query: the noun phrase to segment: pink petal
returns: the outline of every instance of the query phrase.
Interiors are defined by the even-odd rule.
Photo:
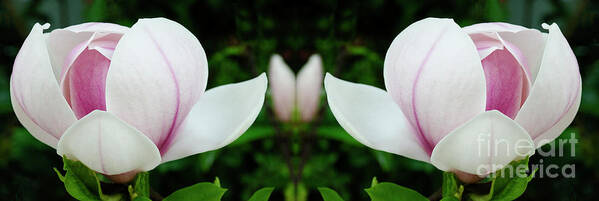
[[[494,32],[485,32],[483,33],[470,34],[471,39],[474,41],[484,66],[485,59],[494,52],[499,51],[505,51],[505,53],[501,53],[503,59],[510,60],[505,62],[506,64],[513,64],[513,60],[518,68],[520,68],[523,74],[522,78],[524,83],[517,89],[519,92],[518,98],[520,101],[518,108],[524,103],[524,101],[528,95],[530,87],[532,83],[532,79],[530,76],[530,69],[526,60],[526,59],[518,47],[505,40],[498,34]],[[517,69],[509,70],[503,70],[500,66],[496,71],[497,74],[505,73],[509,74],[516,73],[520,73]],[[499,60],[496,60],[500,58],[496,56],[493,63],[499,64],[504,63]],[[489,101],[493,98],[487,97],[487,111],[489,109]],[[502,112],[508,112],[505,110],[493,107],[490,108],[499,110]],[[489,84],[489,74],[486,74],[487,80],[487,84]],[[489,86],[487,86],[487,96],[489,96]],[[507,114],[511,118],[515,117],[511,113]],[[507,80],[512,78],[506,77]],[[489,69],[485,69],[486,72]],[[497,83],[495,80],[493,83]],[[497,103],[491,103],[492,105]],[[486,62],[489,63],[488,59]],[[496,95],[499,95],[495,92]]]
[[[72,105],[71,99],[72,95],[71,88],[68,75],[74,65],[74,63],[84,52],[89,51],[97,52],[103,56],[94,60],[96,62],[102,62],[102,57],[106,59],[105,65],[97,64],[101,66],[104,66],[102,71],[107,71],[109,63],[115,48],[122,35],[116,34],[103,34],[95,33],[87,40],[82,42],[73,48],[64,60],[64,66],[60,75],[60,84],[67,102]],[[93,62],[88,58],[95,58],[88,55],[91,53],[87,53],[88,60],[79,61],[78,66],[86,66],[90,65],[95,66],[96,64],[91,64],[87,62]],[[106,72],[99,73],[103,82],[98,84],[98,88],[101,85],[104,89],[106,74]],[[94,68],[90,68],[87,70],[78,70],[82,72],[90,70],[94,70]],[[82,81],[92,81],[87,78],[83,78]],[[85,114],[78,114],[78,118],[83,117],[81,115],[85,116]],[[88,113],[94,110],[86,110]],[[100,80],[93,80],[94,83]],[[82,95],[83,98],[88,95]],[[102,102],[106,102],[103,99]]]
[[[322,58],[318,55],[312,55],[308,61],[305,65],[298,73],[296,86],[297,88],[297,95],[296,93],[298,109],[300,113],[302,121],[307,122],[312,120],[317,114],[319,108],[319,104],[321,100],[322,85],[323,79],[323,75]]]
[[[118,38],[130,28],[114,24],[106,23],[85,23],[83,24],[75,25],[62,29],[56,29],[47,34],[47,45],[52,51],[49,52],[55,76],[58,81],[61,77],[61,73],[67,72],[63,68],[70,65],[74,60],[84,49],[80,47],[87,47],[81,44],[86,41],[90,41],[93,35],[97,35],[93,38],[99,38],[108,35],[118,35]],[[76,53],[78,54],[72,55],[73,49],[77,47],[77,45],[82,45],[79,47],[80,51]],[[102,32],[100,33],[94,33],[96,32]]]
[[[67,77],[69,84],[70,91],[69,89],[70,104],[78,119],[95,110],[106,110],[105,91],[105,86],[106,76],[109,69],[110,60],[96,50],[85,50],[75,61],[72,66]]]
[[[497,50],[482,60],[482,63],[485,74],[487,94],[486,99],[486,110],[497,110],[509,117],[513,119],[519,110],[522,102],[522,93],[524,82],[526,79],[519,63],[515,59],[509,51],[505,50]]]
[[[484,74],[478,53],[474,44],[467,34],[462,32],[459,26],[450,19],[427,18],[411,25],[399,34],[389,48],[385,61],[384,73],[387,90],[416,129],[421,143],[430,155],[434,146],[446,135],[452,130],[485,110],[485,81]]]
[[[114,52],[106,80],[106,106],[107,110],[139,130],[150,138],[158,147],[163,155],[176,134],[176,130],[203,93],[206,86],[208,73],[206,56],[201,45],[192,33],[176,22],[163,18],[153,18],[151,19],[140,19],[120,40]]]
[[[276,54],[271,57],[269,65],[268,76],[270,81],[269,85],[270,85],[271,96],[273,104],[273,109],[276,116],[279,120],[284,121],[289,121],[292,117],[296,102],[296,83],[295,76],[293,72],[285,62],[281,56]]]
[[[52,147],[56,147],[57,142],[64,132],[76,119],[68,104],[60,92],[59,86],[55,77],[48,52],[53,50],[47,48],[45,38],[42,33],[43,29],[41,25],[35,24],[20,50],[14,63],[10,84],[11,96],[11,101],[18,119],[29,132],[36,138]]]

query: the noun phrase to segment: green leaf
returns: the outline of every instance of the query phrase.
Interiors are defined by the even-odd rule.
[[[213,181],[214,185],[215,185],[219,187],[221,187],[220,180],[218,177],[216,177],[214,183]]]
[[[444,172],[443,175],[442,196],[443,198],[447,198],[447,200],[452,200],[452,198],[455,198],[455,200],[460,200],[463,192],[464,188],[458,181],[453,173],[449,172]]]
[[[65,175],[62,174],[58,169],[54,168],[53,169],[56,173],[59,178],[60,181],[64,183],[65,179]]]
[[[536,171],[535,169],[530,175],[526,172],[529,170],[528,165],[528,158],[517,161],[513,161],[504,168],[490,175],[491,179],[491,187],[488,194],[470,194],[469,197],[471,200],[478,201],[509,201],[514,200],[521,196],[527,188],[527,184],[531,181]]]
[[[64,165],[63,169],[67,172],[63,177],[56,169],[60,180],[63,181],[65,188],[70,195],[74,198],[78,200],[101,200],[101,190],[94,171],[91,170],[84,166],[81,162],[75,161],[70,160],[63,156],[63,161]]]
[[[133,184],[133,186],[129,185],[129,192],[130,196],[133,200],[138,197],[149,197],[150,193],[149,173],[145,172],[142,172],[138,173],[135,180]]]
[[[90,200],[113,201],[121,201],[125,196],[122,194],[113,194],[109,195],[102,192],[100,180],[100,175],[94,171],[88,168],[79,161],[70,160],[63,156],[64,169],[67,173],[63,175],[56,169],[55,170],[60,180],[63,181],[65,188],[70,195],[74,198],[78,200],[82,200],[86,201]]]
[[[408,200],[413,201],[428,201],[428,199],[414,190],[400,186],[399,185],[387,182],[383,182],[375,185],[370,188],[364,190],[368,193],[368,194],[372,201],[404,201]]]
[[[153,201],[149,198],[147,197],[143,197],[139,196],[131,200],[134,201]]]
[[[67,176],[68,176],[70,172],[71,174],[77,177],[89,188],[94,190],[99,188],[97,181],[96,172],[88,168],[82,163],[78,161],[76,161],[70,160],[63,156],[64,170],[67,171]]]
[[[202,182],[176,191],[164,199],[163,201],[219,201],[227,190],[227,189],[222,188],[215,184],[214,183]]]
[[[377,185],[378,183],[378,181],[376,177],[373,177],[372,181],[371,182],[371,187],[373,187]]]
[[[86,187],[86,186],[83,181],[72,173],[67,171],[65,178],[64,185],[68,193],[74,198],[78,200],[83,200],[87,201],[88,200],[92,201],[97,200],[101,200],[99,195],[96,191],[92,191]]]
[[[337,192],[329,188],[323,187],[319,187],[318,190],[320,193],[324,201],[344,201]]]
[[[273,187],[268,187],[260,189],[253,194],[248,201],[268,201],[271,194],[274,189]]]
[[[537,170],[536,169],[529,175],[525,172],[528,171],[528,163],[529,159],[527,158],[522,160],[513,162],[505,168],[501,170],[499,175],[496,178],[492,186],[493,186],[491,192],[493,195],[491,200],[496,201],[503,201],[514,200],[523,194],[527,187],[527,185],[532,179]]]
[[[453,197],[445,197],[440,200],[442,201],[461,201],[457,198]]]

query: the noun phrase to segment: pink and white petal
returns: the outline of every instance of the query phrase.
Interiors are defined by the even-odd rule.
[[[452,130],[485,110],[486,89],[485,84],[485,78],[479,55],[472,40],[450,19],[427,18],[412,24],[403,31],[395,38],[388,51],[385,60],[384,72],[385,84],[388,92],[399,106],[411,123],[416,129],[421,143],[430,155],[435,144]]]
[[[512,49],[518,49],[521,53],[523,57],[518,59],[526,64],[531,82],[532,85],[536,79],[540,66],[543,55],[545,45],[547,37],[547,34],[534,29],[528,29],[516,33],[510,32],[505,32],[499,33],[499,35],[503,41],[506,41],[516,47]]]
[[[87,50],[95,50],[105,57],[109,63],[112,56],[115,48],[122,35],[116,34],[111,34],[93,33],[87,40],[82,42],[74,47],[71,51],[63,60],[64,64],[60,73],[59,83],[65,97],[68,103],[72,106],[71,99],[71,87],[69,82],[65,81],[70,73],[69,73],[75,62]],[[105,77],[105,75],[101,78],[104,83]],[[103,87],[106,84],[102,84]],[[108,68],[104,69],[107,70]]]
[[[581,90],[579,90],[575,100],[573,104],[570,108],[556,124],[548,130],[533,139],[537,148],[551,142],[562,134],[565,129],[569,126],[575,117],[578,111],[580,105],[581,99]],[[578,86],[581,87],[583,86]]]
[[[55,149],[58,142],[59,138],[58,138],[51,134],[47,132],[42,128],[27,115],[23,110],[21,106],[16,103],[18,103],[15,97],[11,86],[11,101],[13,110],[17,118],[23,127],[35,138],[45,144]]]
[[[327,100],[331,110],[340,125],[354,138],[361,143],[371,148],[404,156],[412,159],[429,162],[429,156],[424,147],[421,146],[415,130],[406,118],[401,110],[392,99],[387,92],[378,88],[362,84],[351,83],[337,78],[327,73],[325,77],[324,84],[327,95]]]
[[[486,110],[497,110],[509,117],[513,119],[516,115],[525,99],[524,94],[528,94],[523,89],[528,89],[528,85],[524,69],[507,49],[503,49],[495,51],[482,60],[483,67],[485,74],[487,95],[486,98]]]
[[[322,58],[318,55],[312,55],[309,59],[307,63],[300,70],[298,74],[296,86],[297,86],[297,95],[296,93],[298,109],[300,113],[302,121],[311,121],[317,114],[319,108],[319,104],[321,99],[323,76],[323,69]]]
[[[148,171],[156,167],[161,162],[160,152],[150,139],[136,129],[122,121],[112,114],[102,111],[96,110],[75,123],[67,130],[58,143],[57,152],[61,156],[80,161],[89,168],[100,173],[110,175],[115,175],[125,173],[132,171]]]
[[[545,47],[543,57],[537,77],[532,87],[530,94],[515,119],[519,124],[527,130],[538,147],[556,138],[572,121],[580,103],[581,87],[581,79],[578,64],[575,56],[567,41],[556,24],[548,25],[544,24],[544,28],[548,29],[549,33]]]
[[[296,103],[296,82],[294,73],[284,61],[281,55],[275,54],[270,59],[268,76],[270,81],[270,89],[274,112],[278,119],[284,121],[288,121],[291,119]]]
[[[150,19],[141,19],[121,38],[114,51],[106,80],[106,104],[107,110],[147,135],[158,147],[162,151],[164,145],[174,138],[176,134],[176,130],[203,93],[206,87],[208,72],[206,55],[200,43],[192,33],[176,22],[163,18],[154,18]]]
[[[92,37],[93,33],[88,32],[82,33],[78,33],[74,32],[64,29],[56,29],[49,33],[45,34],[46,38],[46,41],[49,51],[48,50],[52,64],[53,70],[56,79],[60,84],[61,73],[66,70],[64,68],[70,64],[76,55],[69,56],[73,50],[75,48],[82,43],[89,40]],[[83,47],[79,47],[81,53]]]
[[[535,149],[534,144],[527,132],[514,121],[496,110],[492,110],[480,114],[453,131],[439,142],[432,153],[431,160],[432,164],[441,170],[446,171],[459,171],[482,176],[486,175],[500,169],[514,160],[518,160],[533,154]]]
[[[69,89],[63,89],[69,94],[65,94],[65,97],[69,97],[69,102],[73,111],[78,119],[83,117],[95,110],[106,111],[105,96],[105,82],[107,73],[109,69],[110,60],[96,50],[86,49],[72,64],[64,83],[68,83]]]
[[[490,32],[518,32],[523,30],[527,30],[528,28],[517,25],[501,22],[490,22],[488,23],[480,23],[468,26],[462,28],[464,32],[465,32],[469,34],[479,33]]]
[[[267,79],[264,73],[254,79],[238,83],[225,85],[208,90],[197,103],[178,130],[178,133],[167,150],[163,157],[163,162],[175,160],[192,155],[212,150],[218,149],[232,142],[244,133],[251,125],[257,117],[263,105],[265,94],[267,87]]]
[[[59,86],[55,78],[48,53],[48,49],[44,40],[43,32],[43,28],[40,24],[35,24],[31,32],[23,44],[15,60],[10,82],[11,100],[14,109],[25,127],[38,139],[52,147],[56,147],[56,143],[63,133],[76,119],[71,109],[60,91]]]
[[[118,33],[122,34],[126,33],[129,29],[130,28],[116,24],[111,23],[95,22],[87,22],[89,23],[84,23],[76,25],[74,25],[64,28],[67,30],[78,33],[81,32],[95,32],[114,33]]]

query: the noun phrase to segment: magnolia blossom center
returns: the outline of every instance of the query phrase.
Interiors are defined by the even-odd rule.
[[[63,71],[63,75],[62,86],[65,96],[78,120],[94,110],[101,110],[106,111],[105,89],[107,73],[111,62],[112,55],[121,35],[109,34],[102,37],[98,37],[92,36],[92,39],[81,43],[71,50],[71,52],[67,58]]]
[[[486,85],[486,110],[497,110],[509,117],[514,119],[527,96],[528,90],[528,83],[526,67],[522,61],[524,58],[518,48],[510,43],[501,39],[495,34],[476,34],[471,36],[479,53],[485,75]]]

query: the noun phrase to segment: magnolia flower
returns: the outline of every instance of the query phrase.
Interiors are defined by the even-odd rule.
[[[273,104],[275,114],[278,119],[286,122],[295,120],[294,115],[296,111],[299,113],[299,120],[303,122],[308,122],[314,119],[318,112],[322,87],[322,81],[323,73],[322,60],[320,56],[315,54],[310,57],[308,61],[300,70],[297,76],[297,81],[293,72],[285,62],[281,56],[277,55],[273,55],[270,60],[268,76],[271,81],[270,85]]]
[[[534,149],[555,139],[572,121],[580,104],[581,92],[581,80],[576,59],[568,43],[556,24],[542,24],[548,33],[505,23],[483,23],[461,28],[450,19],[427,18],[411,25],[399,34],[392,43],[385,58],[384,71],[386,91],[370,86],[343,81],[327,74],[325,80],[325,87],[331,110],[342,127],[357,140],[372,148],[431,163],[441,170],[482,176],[497,170],[511,161],[534,153]]]
[[[267,80],[264,74],[245,82],[217,87],[205,92],[208,73],[207,58],[201,45],[194,35],[178,23],[162,18],[140,20],[130,28],[108,23],[86,23],[55,30],[49,33],[42,32],[50,26],[35,24],[15,59],[10,85],[12,105],[18,119],[35,138],[56,149],[58,154],[67,158],[80,161],[91,169],[106,175],[134,175],[139,171],[149,171],[161,163],[222,147],[236,139],[252,124],[262,107]]]

